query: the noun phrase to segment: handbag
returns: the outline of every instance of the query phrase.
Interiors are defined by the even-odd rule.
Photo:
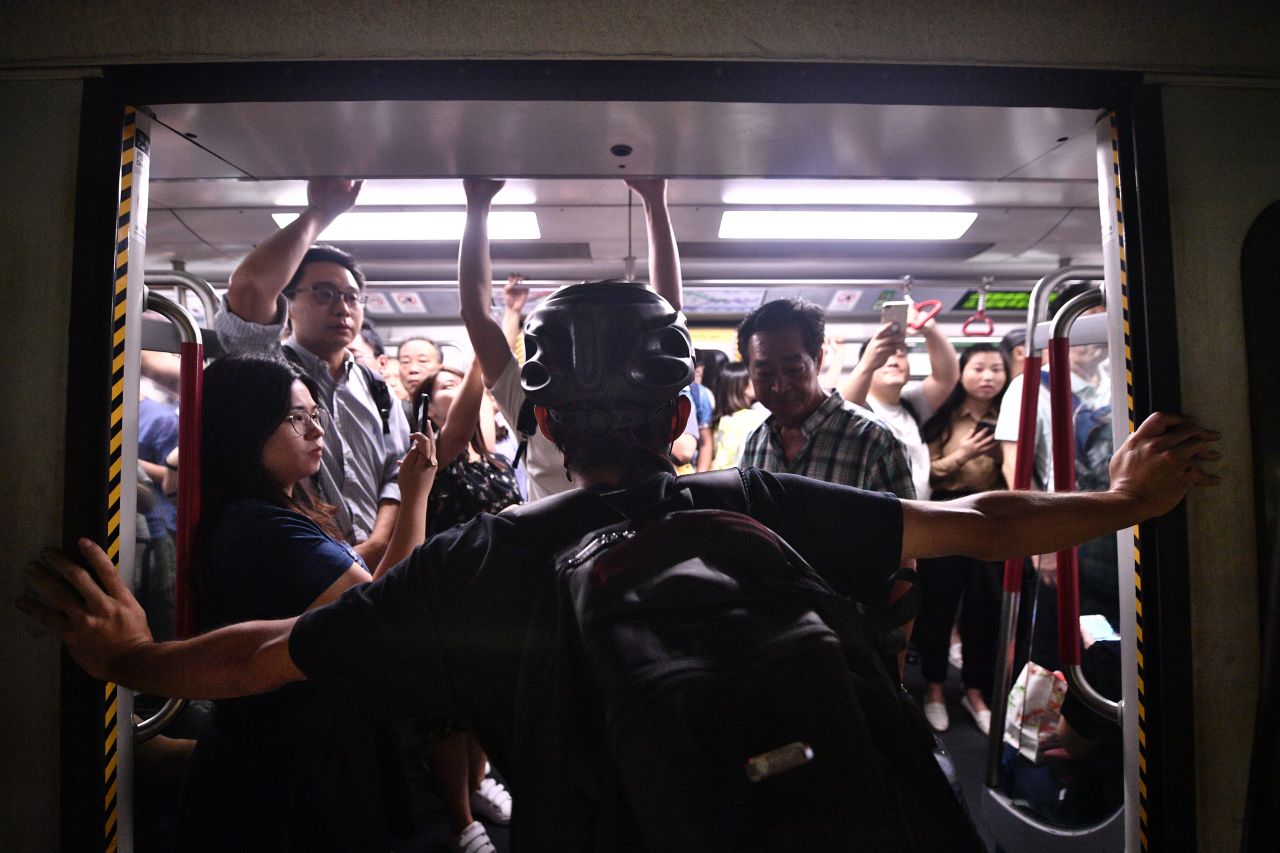
[[[1040,764],[1044,753],[1056,740],[1056,731],[1067,689],[1067,683],[1063,674],[1029,661],[1025,665],[1009,693],[1004,737],[1004,741],[1035,764]]]

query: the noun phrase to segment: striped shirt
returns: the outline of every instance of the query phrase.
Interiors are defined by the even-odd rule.
[[[800,425],[806,444],[790,463],[785,459],[777,421],[772,415],[747,438],[740,463],[741,468],[756,467],[769,472],[797,474],[832,483],[880,492],[890,492],[902,499],[913,499],[915,494],[910,467],[902,446],[890,429],[866,409],[845,401],[838,393],[834,392]]]

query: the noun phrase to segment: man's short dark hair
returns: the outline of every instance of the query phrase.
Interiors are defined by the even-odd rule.
[[[363,292],[365,288],[365,278],[352,255],[332,245],[318,244],[311,247],[305,254],[283,292],[286,297],[292,299],[306,267],[309,263],[324,262],[334,263],[345,268],[352,274],[358,290]]]
[[[740,324],[737,330],[737,340],[739,351],[743,359],[749,362],[749,339],[758,332],[774,332],[793,326],[799,328],[802,334],[805,350],[816,362],[820,360],[825,328],[825,312],[820,306],[799,298],[770,301],[751,312]]]
[[[1022,327],[1015,327],[1005,334],[999,343],[999,348],[1007,357],[1011,357],[1013,349],[1018,346],[1024,346],[1026,341],[1026,330]]]
[[[385,349],[383,340],[370,321],[366,319],[362,322],[361,331],[361,336],[368,345],[376,357],[381,357],[385,355]]]
[[[672,420],[677,411],[678,395],[643,414],[638,423],[628,428],[610,431],[575,428],[564,416],[564,412],[554,407],[548,409],[548,427],[552,441],[564,456],[566,469],[585,471],[604,469],[628,470],[634,467],[651,465],[656,459],[660,464],[666,464],[667,454],[672,442]],[[587,409],[596,408],[605,416],[612,411],[609,406],[588,403],[579,408]]]

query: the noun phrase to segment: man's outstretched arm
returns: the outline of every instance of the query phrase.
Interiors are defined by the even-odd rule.
[[[308,205],[295,221],[269,236],[244,258],[229,278],[226,304],[235,315],[250,322],[266,325],[277,321],[277,298],[287,285],[308,249],[313,245],[319,234],[340,215],[353,206],[363,182],[332,178],[308,181]]]
[[[466,221],[459,251],[458,276],[461,315],[476,357],[480,364],[486,387],[492,387],[512,360],[512,354],[501,326],[493,318],[490,308],[492,293],[492,271],[488,230],[488,217],[493,198],[504,185],[504,181],[474,178],[468,178],[463,181],[467,200]]]
[[[1215,484],[1219,479],[1201,469],[1197,463],[1216,460],[1221,455],[1207,446],[1220,436],[1197,425],[1191,418],[1158,412],[1147,418],[1114,455],[1110,467],[1111,487],[1107,492],[1090,493],[990,492],[946,502],[903,501],[903,559],[959,554],[989,561],[1057,552],[1168,512],[1195,486]]]
[[[625,184],[640,197],[643,203],[648,239],[648,263],[651,288],[678,310],[682,309],[682,279],[678,248],[671,223],[666,199],[667,183],[666,179],[630,179]]]
[[[87,539],[78,544],[91,569],[87,571],[57,551],[45,550],[41,563],[28,566],[28,575],[46,603],[25,596],[17,601],[19,609],[60,634],[70,654],[90,675],[140,691],[168,697],[218,699],[268,692],[305,677],[289,657],[288,640],[296,619],[239,623],[187,640],[155,643],[147,626],[146,615],[102,550]]]

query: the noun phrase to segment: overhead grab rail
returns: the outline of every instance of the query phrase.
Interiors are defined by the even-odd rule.
[[[997,683],[992,706],[992,717],[988,741],[987,786],[993,789],[999,787],[999,768],[1007,710],[1006,698],[1012,685],[1015,637],[1021,600],[1024,556],[1007,560],[1004,567],[1003,594],[996,668]],[[1027,310],[1024,377],[1039,377],[1042,363],[1040,348],[1036,346],[1037,324],[1047,317],[1050,295],[1069,281],[1102,281],[1104,273],[1101,267],[1072,266],[1062,268],[1044,277],[1033,287]],[[1013,490],[1030,490],[1034,462],[1039,381],[1023,381],[1022,388],[1014,481],[1010,486]]]
[[[216,313],[219,299],[212,285],[203,278],[182,270],[158,270],[145,272],[145,284],[149,287],[173,287],[180,291],[185,290],[194,294],[200,302],[204,311],[205,326],[211,326]]]
[[[943,307],[940,299],[933,299],[916,302],[913,298],[911,292],[913,280],[911,275],[904,275],[901,280],[904,299],[912,305],[911,311],[916,318],[908,323],[907,330],[911,332],[919,332],[927,322],[937,316]]]
[[[993,277],[988,276],[983,278],[978,294],[977,308],[974,314],[964,321],[961,331],[964,336],[991,336],[994,332],[994,325],[986,312],[987,293],[994,281]]]
[[[1050,385],[1053,451],[1054,492],[1075,491],[1075,459],[1074,410],[1072,398],[1070,356],[1070,331],[1075,321],[1087,311],[1105,304],[1101,289],[1079,295],[1062,307],[1054,318],[1049,345]],[[1077,549],[1071,548],[1057,553],[1058,633],[1060,658],[1066,668],[1070,687],[1087,706],[1108,719],[1119,722],[1122,704],[1106,698],[1088,682],[1081,665],[1080,606]]]
[[[181,368],[180,373],[178,486],[175,595],[175,636],[182,639],[193,634],[194,612],[190,592],[191,559],[196,526],[200,511],[200,415],[204,358],[201,331],[192,316],[184,307],[162,295],[146,290],[145,307],[172,321],[180,337]],[[168,699],[157,714],[135,725],[135,739],[140,744],[155,736],[183,710],[187,700]]]

